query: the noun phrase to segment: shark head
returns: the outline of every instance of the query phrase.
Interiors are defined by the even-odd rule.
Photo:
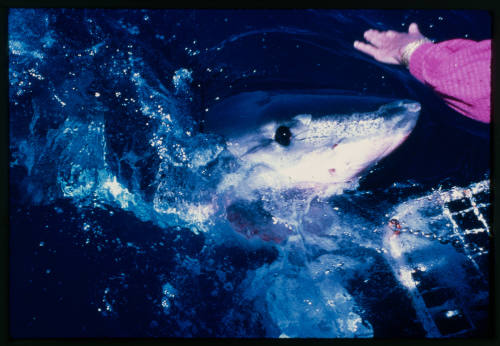
[[[258,187],[299,187],[327,189],[338,184],[352,183],[364,172],[390,153],[406,140],[413,129],[419,116],[420,104],[409,100],[393,100],[375,97],[357,96],[328,92],[250,92],[231,97],[213,107],[206,121],[209,130],[217,132],[225,137],[228,150],[241,161],[248,171],[246,183]]]

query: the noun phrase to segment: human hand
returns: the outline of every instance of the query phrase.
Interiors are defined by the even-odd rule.
[[[411,23],[407,32],[409,33],[392,31],[392,30],[382,32],[372,29],[367,30],[364,34],[364,38],[370,43],[365,43],[358,41],[354,41],[354,48],[373,57],[378,61],[391,64],[407,64],[407,60],[409,60],[409,56],[418,45],[410,48],[414,48],[409,53],[408,49],[405,53],[405,49],[410,43],[422,40],[421,42],[430,41],[424,36],[420,32],[416,23]]]

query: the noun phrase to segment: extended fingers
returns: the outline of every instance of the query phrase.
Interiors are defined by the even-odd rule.
[[[368,44],[358,41],[354,41],[354,48],[355,48],[362,52],[372,56],[373,58],[377,54],[377,50],[378,51],[376,47],[370,44]]]
[[[371,43],[372,45],[379,46],[383,40],[384,36],[384,34],[378,31],[373,29],[370,29],[364,32],[364,36],[365,40]]]
[[[409,32],[411,34],[420,34],[420,32],[417,24],[415,23],[411,23],[409,27],[408,33]]]
[[[397,32],[390,30],[385,32],[385,36],[388,38],[392,38],[396,37],[397,33]]]

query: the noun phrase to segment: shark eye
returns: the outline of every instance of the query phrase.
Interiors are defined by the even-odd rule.
[[[274,139],[278,143],[283,146],[287,146],[290,144],[290,140],[292,135],[289,127],[285,126],[281,126],[277,128]]]

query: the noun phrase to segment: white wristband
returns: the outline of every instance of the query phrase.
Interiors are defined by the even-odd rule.
[[[405,46],[402,50],[401,57],[401,61],[407,68],[409,65],[410,58],[414,51],[421,45],[425,43],[430,43],[434,42],[427,38],[424,38],[411,42]]]

